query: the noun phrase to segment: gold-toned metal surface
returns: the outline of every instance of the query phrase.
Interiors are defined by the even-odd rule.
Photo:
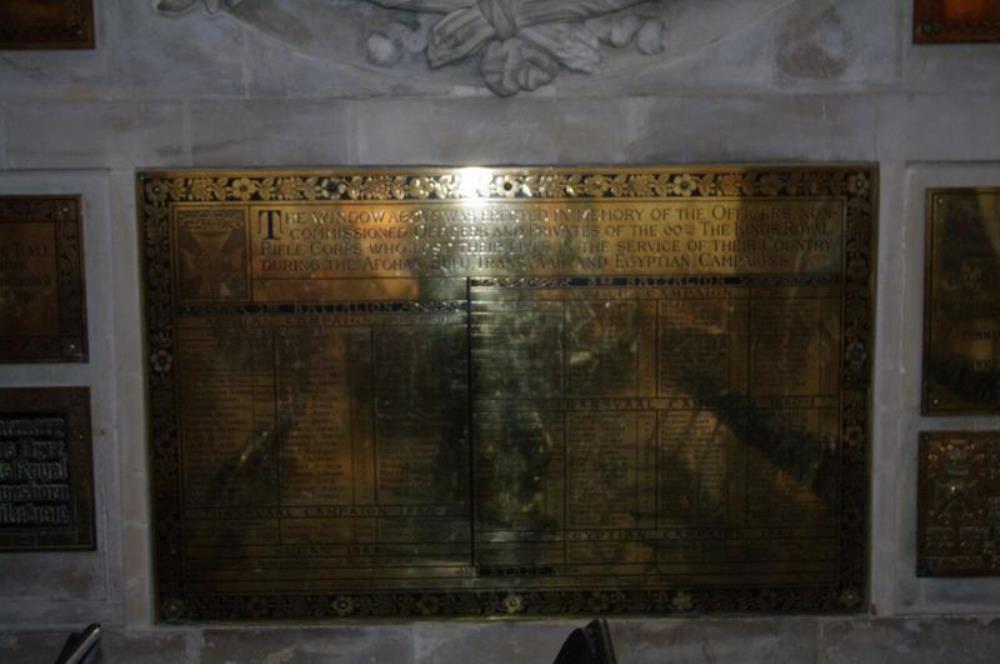
[[[0,196],[0,363],[69,362],[86,362],[88,355],[85,295],[83,281],[83,259],[79,196]]]
[[[23,49],[94,49],[94,23],[93,0],[0,0],[0,49],[6,50]]]
[[[989,413],[1000,412],[1000,252],[1000,189],[932,189],[927,191],[926,210],[923,413],[936,415]]]
[[[915,43],[939,44],[954,43],[1000,42],[1000,5],[994,0],[914,0],[914,11],[913,38]]]
[[[0,390],[0,553],[12,551],[91,550],[95,548],[94,513],[94,491],[92,465],[89,388],[9,388]]]
[[[439,169],[145,173],[139,179],[146,272],[146,321],[160,618],[167,621],[429,615],[464,616],[771,610],[808,611],[861,610],[865,590],[871,269],[876,171],[870,166],[796,167],[668,169]]]
[[[1000,456],[1000,432],[947,431],[922,433],[920,443],[918,534],[918,577],[1000,576]]]

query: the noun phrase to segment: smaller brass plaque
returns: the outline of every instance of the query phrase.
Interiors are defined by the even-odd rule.
[[[86,362],[88,358],[85,298],[82,263],[83,259],[80,210],[81,202],[79,196],[0,196],[0,363]]]
[[[955,43],[1000,42],[1000,4],[994,0],[914,0],[914,42],[932,44]]]
[[[918,576],[1000,576],[1000,432],[961,432],[922,433],[920,447],[918,540]]]
[[[95,546],[94,521],[94,495],[92,471],[89,388],[18,388],[0,390],[0,552],[31,550],[92,550]]]
[[[93,0],[0,0],[0,49],[8,50],[27,49],[91,49],[95,47]]]
[[[931,189],[927,194],[923,391],[923,413],[935,415],[1000,413],[1000,230],[1000,189]]]

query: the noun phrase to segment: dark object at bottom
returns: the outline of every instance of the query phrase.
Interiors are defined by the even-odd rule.
[[[84,664],[91,661],[100,639],[102,627],[98,624],[91,624],[79,633],[70,634],[55,664]]]
[[[617,664],[610,632],[606,620],[602,619],[595,619],[582,629],[575,629],[564,643],[553,664]]]

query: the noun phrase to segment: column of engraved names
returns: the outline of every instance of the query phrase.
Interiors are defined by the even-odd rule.
[[[278,318],[273,333],[275,337],[275,395],[280,436],[280,505],[288,510],[281,517],[281,543],[291,556],[310,546],[316,547],[314,555],[300,557],[304,569],[328,565],[327,556],[350,556],[350,545],[374,540],[374,519],[360,516],[354,506],[373,504],[373,443],[371,433],[371,328],[353,323],[348,316],[325,312],[322,307],[298,307],[298,313]]]
[[[699,570],[711,569],[712,563],[724,566],[743,559],[743,551],[731,528],[741,525],[743,471],[739,435],[746,419],[741,397],[746,394],[748,331],[748,289],[737,280],[711,277],[694,280],[678,279],[652,292],[657,301],[657,394],[661,399],[657,413],[658,441],[656,463],[656,528],[652,543],[659,572],[682,575],[695,563]]]
[[[482,570],[526,575],[583,574],[597,567],[623,567],[639,562],[640,548],[628,534],[651,516],[649,446],[655,427],[655,416],[636,411],[637,396],[655,391],[655,378],[648,369],[653,353],[653,328],[652,303],[637,302],[629,289],[595,289],[594,279],[558,280],[472,280],[472,313],[475,411],[477,432],[477,560]]]
[[[456,545],[456,537],[468,538],[467,493],[459,477],[467,477],[460,460],[453,464],[429,453],[428,446],[465,451],[463,438],[441,428],[453,425],[453,419],[432,409],[457,402],[464,416],[465,400],[411,381],[426,369],[413,365],[423,350],[403,340],[437,338],[464,359],[464,347],[453,342],[465,339],[465,315],[459,305],[444,313],[422,313],[416,303],[359,303],[330,305],[281,305],[235,320],[212,335],[211,353],[219,353],[225,338],[232,353],[250,348],[257,359],[243,365],[244,371],[218,371],[181,354],[205,388],[192,392],[214,418],[228,409],[243,412],[253,398],[268,402],[269,409],[257,403],[256,412],[267,414],[241,448],[229,450],[230,462],[210,459],[216,467],[227,468],[238,458],[235,487],[252,480],[258,465],[274,491],[261,490],[242,501],[216,493],[225,509],[192,510],[192,519],[200,526],[189,542],[191,579],[226,583],[233,590],[263,590],[301,583],[303,588],[335,579],[339,587],[360,583],[377,568],[409,567],[427,558],[448,566],[447,557],[467,565],[468,545]],[[400,459],[409,456],[428,490],[446,482],[453,492],[434,500],[394,481],[403,475]],[[409,384],[409,393],[385,400],[382,417],[376,413],[376,401],[387,391]],[[189,353],[198,348],[197,336],[189,331],[181,338]],[[205,454],[201,440],[190,445]],[[187,419],[199,421],[198,408]],[[454,388],[464,397],[464,382]],[[465,368],[455,369],[464,381]],[[249,393],[239,385],[255,385]]]
[[[536,301],[530,288],[507,287],[505,280],[471,280],[470,344],[473,409],[473,439],[475,478],[475,561],[481,576],[548,575],[566,559],[562,531],[565,521],[565,418],[555,402],[563,394],[565,381],[563,355],[565,328],[563,303]]]
[[[179,316],[177,320],[176,370],[179,381],[179,430],[184,508],[187,515],[183,536],[184,547],[185,581],[193,587],[238,584],[250,559],[265,547],[277,546],[280,541],[278,431],[275,425],[274,334],[253,316],[232,312],[228,314]]]
[[[784,287],[756,286],[752,292],[750,323],[750,417],[744,437],[747,457],[746,517],[747,561],[768,567],[779,564],[787,574],[831,571],[835,553],[835,461],[839,438],[841,291],[840,284],[819,282]]]
[[[400,586],[425,587],[434,580],[467,574],[471,551],[469,483],[468,378],[468,317],[465,301],[423,301],[407,303],[393,324],[373,328],[373,409],[376,458],[374,496],[380,512],[375,524],[376,547],[373,551],[387,568],[381,575],[398,575]],[[421,567],[421,578],[413,579],[408,569]]]

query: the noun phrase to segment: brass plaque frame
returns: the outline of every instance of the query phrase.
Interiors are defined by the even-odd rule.
[[[1000,233],[1000,208],[991,211],[985,203],[1000,205],[1000,188],[931,188],[926,191],[925,229],[924,324],[922,386],[922,413],[928,415],[966,415],[1000,413],[1000,345],[995,340],[1000,339],[999,299],[991,296],[1000,280],[1000,264],[992,240],[993,234]]]
[[[12,304],[0,304],[0,363],[88,362],[88,340],[83,244],[81,222],[81,198],[77,195],[54,195],[50,196],[0,196],[0,260],[13,263],[20,259],[5,254],[5,241],[15,232],[34,231],[45,238],[42,244],[46,250],[46,259],[53,283],[44,285],[40,293],[37,286],[12,284],[10,288]],[[28,308],[47,302],[51,310],[43,317],[44,331],[34,330],[20,311],[17,290],[22,290],[23,295],[34,298],[23,305]],[[0,279],[0,290],[8,287]],[[5,267],[0,273],[16,271]]]
[[[1000,10],[992,0],[914,0],[913,43],[928,44],[992,43],[1000,42]]]
[[[95,32],[93,0],[36,0],[32,2],[24,2],[20,0],[0,0],[0,50],[78,49],[93,49],[95,45]]]
[[[518,617],[591,614],[655,615],[713,612],[855,612],[863,610],[867,593],[869,446],[874,241],[878,176],[874,165],[447,169],[438,168],[199,171],[146,172],[138,175],[138,199],[145,268],[145,323],[158,617],[165,622],[410,617]],[[639,283],[664,290],[706,286],[753,288],[770,293],[818,289],[832,304],[806,308],[837,331],[826,341],[836,394],[799,401],[793,396],[756,400],[734,391],[702,403],[696,390],[719,388],[695,384],[680,408],[710,408],[720,418],[742,413],[733,430],[763,441],[779,435],[762,408],[822,407],[829,436],[791,428],[781,451],[795,469],[796,448],[824,449],[809,485],[822,496],[816,509],[832,515],[818,540],[774,544],[774,556],[758,577],[745,569],[737,582],[724,580],[724,566],[706,564],[702,573],[653,584],[639,576],[598,576],[588,585],[561,586],[545,578],[561,573],[556,565],[481,564],[490,554],[472,550],[474,574],[446,588],[420,583],[391,587],[381,580],[295,581],[291,572],[274,572],[277,581],[264,586],[250,569],[228,568],[217,559],[185,562],[196,542],[217,541],[217,550],[234,550],[275,534],[271,526],[249,525],[236,542],[218,534],[228,520],[302,518],[296,510],[247,512],[205,504],[222,477],[231,487],[232,469],[250,466],[249,457],[289,436],[289,425],[279,422],[252,433],[234,462],[199,472],[203,498],[184,502],[186,469],[181,441],[185,421],[183,384],[196,391],[209,381],[197,373],[235,343],[236,333],[215,333],[212,355],[180,356],[179,337],[187,327],[225,312],[256,321],[258,316],[310,316],[366,318],[408,310],[443,328],[456,320],[467,330],[433,347],[450,385],[475,385],[482,393],[467,402],[512,390],[534,389],[531,376],[511,382],[499,368],[485,373],[448,349],[467,343],[471,358],[489,339],[492,307],[570,293],[576,288],[629,288]],[[312,298],[296,305],[286,289],[257,287],[253,270],[265,268],[237,227],[250,231],[251,210],[256,212],[255,232],[270,240],[274,207],[295,220],[300,209],[356,210],[391,209],[461,210],[465,206],[487,206],[502,218],[506,210],[548,206],[612,210],[638,204],[650,210],[660,206],[732,205],[734,209],[832,210],[832,260],[800,275],[732,267],[694,277],[675,265],[662,271],[635,269],[642,277],[588,278],[587,272],[558,265],[534,274],[508,267],[490,268],[480,277],[463,274],[459,299],[425,305],[399,294],[385,306],[364,306],[350,300],[391,299],[347,278],[331,291],[308,279],[296,286]],[[492,452],[473,444],[466,485],[478,515],[477,497],[532,482],[517,474],[516,464],[501,471],[482,466]],[[536,428],[550,411],[485,417],[477,432]],[[544,407],[591,414],[580,436],[606,435],[611,429],[587,429],[608,404],[583,396]],[[594,551],[637,536],[610,533],[607,543],[582,541],[573,545]],[[344,346],[343,357],[362,358],[370,348],[361,336]],[[584,463],[599,465],[614,450],[584,447]],[[752,528],[764,548],[788,528]],[[814,556],[816,573],[779,560]],[[420,353],[404,343],[401,351],[386,347],[394,362]],[[190,267],[207,255],[209,243],[214,257],[204,275]],[[753,452],[783,468],[766,442]],[[775,512],[812,508],[789,497],[790,505],[771,505]],[[345,551],[345,555],[386,555],[374,546]],[[296,569],[311,563],[282,558],[272,564]],[[546,372],[544,354],[530,356],[540,372]],[[622,402],[624,408],[646,408],[642,399]],[[485,316],[485,325],[474,329],[469,317]],[[193,242],[190,228],[212,235]],[[506,355],[484,356],[503,368]],[[269,303],[245,305],[263,292]],[[420,578],[420,568],[407,568],[408,578]],[[483,516],[465,515],[470,529]],[[197,518],[216,518],[197,530]],[[188,379],[178,366],[195,367]],[[540,551],[552,537],[541,533]],[[666,266],[662,256],[649,260]]]
[[[4,478],[0,478],[0,489],[14,493],[28,484],[35,494],[4,501],[5,493],[0,492],[0,508],[18,509],[26,506],[33,510],[48,511],[47,520],[66,518],[67,523],[17,525],[0,523],[0,553],[28,551],[82,551],[96,549],[94,481],[93,477],[92,438],[89,387],[65,388],[0,388],[0,421],[6,420],[32,422],[37,418],[49,427],[51,418],[59,420],[54,428],[62,437],[32,433],[18,435],[0,428],[0,463],[5,463]],[[44,446],[27,452],[19,447],[24,443]],[[62,451],[52,449],[51,444],[62,445]]]
[[[997,526],[1000,503],[1000,431],[937,431],[920,433],[919,458],[917,572],[918,577],[967,577],[1000,576],[1000,553],[997,549],[1000,536]]]

